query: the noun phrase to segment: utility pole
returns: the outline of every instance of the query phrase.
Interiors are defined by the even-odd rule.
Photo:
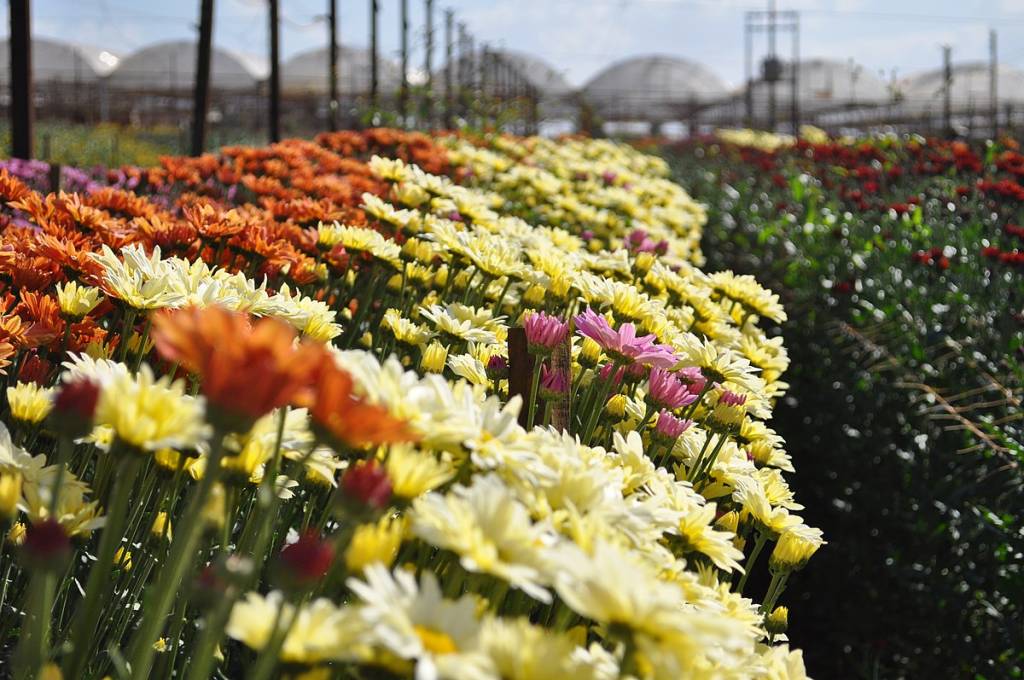
[[[9,0],[10,38],[9,42],[11,78],[11,121],[12,125],[11,154],[14,158],[31,159],[33,155],[33,101],[31,27],[31,13],[29,0]]]
[[[269,124],[270,142],[280,142],[280,65],[279,42],[279,0],[269,0],[270,8],[270,23],[269,27],[270,37],[270,104],[269,111],[270,119]]]
[[[454,128],[454,104],[453,81],[453,38],[454,19],[453,10],[449,8],[445,10],[445,48],[446,58],[444,78],[445,80],[445,114],[444,127],[450,130]]]
[[[200,156],[205,148],[206,125],[209,97],[209,82],[211,58],[212,29],[213,17],[213,0],[201,0],[198,50],[194,89],[194,103],[192,129],[191,152],[192,156]]]
[[[950,136],[952,133],[952,105],[951,107],[952,81],[951,46],[946,45],[942,47],[943,53],[943,70],[944,74],[943,83],[943,132],[944,136]]]
[[[378,13],[379,9],[378,0],[370,0],[370,99],[371,109],[376,110],[378,105],[379,70],[378,57]]]
[[[995,140],[999,135],[998,88],[997,84],[998,74],[997,32],[993,28],[989,34],[990,68],[989,96],[990,102],[992,139]]]
[[[338,90],[338,65],[337,0],[328,0],[329,60],[329,71],[328,75],[329,81],[328,125],[329,131],[336,131],[338,127],[339,99]]]
[[[425,88],[424,105],[423,109],[425,122],[428,128],[433,125],[434,85],[432,60],[434,48],[433,19],[433,0],[425,0],[426,25],[425,42],[424,68],[426,79]]]
[[[400,5],[400,14],[401,36],[400,46],[401,76],[399,99],[399,113],[403,127],[407,127],[409,86],[408,79],[408,0],[401,0]]]

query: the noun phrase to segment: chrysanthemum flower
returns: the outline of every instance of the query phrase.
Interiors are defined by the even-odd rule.
[[[168,375],[157,380],[148,365],[143,364],[136,376],[126,374],[115,377],[104,387],[95,414],[96,424],[109,426],[119,440],[140,450],[155,451],[164,448],[190,449],[206,439],[206,428],[203,416],[204,402],[186,395],[184,381],[172,381]]]
[[[606,319],[589,308],[574,318],[578,332],[596,341],[607,354],[619,363],[630,364],[636,363],[668,369],[675,365],[678,360],[670,347],[656,343],[654,335],[637,336],[635,324],[623,323],[618,331],[612,328]]]
[[[525,317],[523,324],[529,348],[533,353],[548,355],[564,341],[568,334],[569,326],[567,322],[543,312],[535,312]]]
[[[294,404],[308,408],[315,431],[342,446],[361,447],[370,444],[384,444],[411,440],[415,438],[404,422],[390,415],[386,408],[369,402],[355,395],[353,379],[350,374],[339,367],[331,354],[324,352],[315,368],[316,378],[314,382],[294,395]]]
[[[693,403],[697,398],[697,394],[690,391],[689,386],[679,379],[675,374],[660,368],[652,368],[648,383],[647,399],[652,407],[659,410],[665,409],[670,411]]]
[[[165,359],[179,362],[188,370],[200,376],[202,393],[207,397],[215,424],[233,431],[246,431],[258,418],[293,399],[300,390],[307,387],[323,353],[311,346],[295,345],[295,332],[282,322],[265,318],[251,323],[246,315],[211,306],[203,309],[192,307],[180,311],[157,314],[153,321],[153,336],[158,350]]]

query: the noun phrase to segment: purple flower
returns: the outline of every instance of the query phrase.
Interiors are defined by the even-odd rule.
[[[617,387],[622,383],[625,372],[625,369],[614,364],[607,364],[599,370],[599,375],[602,381],[612,381],[613,385]]]
[[[693,366],[687,366],[675,372],[675,376],[690,387],[691,392],[699,394],[704,390],[708,381],[701,371],[699,367]]]
[[[556,317],[538,311],[526,317],[523,323],[530,350],[536,353],[549,354],[567,338],[569,329],[568,323]]]
[[[605,318],[589,308],[574,319],[578,332],[598,343],[607,354],[619,363],[625,365],[637,363],[668,369],[675,365],[678,361],[671,347],[655,343],[656,336],[652,334],[638,337],[635,325],[627,322],[621,325],[618,331],[612,328]]]
[[[508,364],[505,358],[499,355],[492,355],[488,361],[485,369],[489,379],[496,380],[508,377]]]
[[[568,392],[569,382],[565,371],[561,370],[551,369],[545,364],[542,368],[540,383],[540,391],[542,398],[547,399],[557,398]]]
[[[589,241],[593,239],[595,235],[594,231],[588,229],[583,231],[580,235],[581,239],[585,241]]]
[[[679,379],[672,373],[660,368],[653,368],[649,377],[647,399],[654,408],[672,410],[691,404],[697,399],[697,394],[690,391],[690,386]]]
[[[661,410],[655,428],[655,435],[663,439],[668,440],[673,442],[690,427],[692,421],[679,418],[664,410]]]
[[[727,406],[741,406],[745,404],[747,397],[748,396],[739,394],[725,389],[719,398],[718,402]]]

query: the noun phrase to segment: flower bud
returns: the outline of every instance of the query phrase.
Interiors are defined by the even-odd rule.
[[[601,347],[594,339],[587,337],[582,340],[578,361],[582,366],[592,368],[596,366],[600,360],[602,352]]]
[[[21,494],[23,478],[21,472],[17,470],[0,468],[0,521],[12,519],[17,513],[17,504]]]
[[[788,608],[784,606],[778,606],[766,617],[765,624],[765,630],[772,636],[784,634],[788,628]]]
[[[157,539],[165,539],[170,542],[173,536],[172,531],[172,526],[167,512],[161,511],[156,516],[151,527],[151,535]]]
[[[57,432],[71,438],[76,438],[86,435],[92,428],[94,415],[100,395],[100,385],[95,381],[86,378],[72,381],[61,386],[54,399],[50,425]]]
[[[435,340],[428,345],[423,351],[420,363],[421,370],[430,373],[442,373],[445,367],[448,351],[447,347]]]
[[[21,557],[26,566],[33,569],[48,570],[57,570],[62,569],[64,564],[71,555],[72,549],[70,538],[63,526],[54,519],[45,519],[38,522],[33,523],[27,527],[24,542],[21,548]]]
[[[539,307],[544,303],[546,291],[541,285],[531,285],[525,292],[522,297],[522,300],[525,305],[532,308]]]
[[[605,411],[612,417],[620,420],[624,418],[626,414],[626,410],[627,398],[621,394],[616,394],[609,399],[605,407]]]
[[[499,355],[495,354],[488,359],[485,370],[489,379],[494,380],[500,380],[508,377],[508,364],[506,359]]]
[[[715,525],[720,530],[736,533],[738,528],[739,520],[739,514],[735,511],[731,511],[724,514],[716,520]]]
[[[285,547],[278,556],[273,567],[275,579],[283,588],[295,591],[305,590],[315,585],[328,574],[334,559],[334,548],[329,542],[322,540],[314,531],[308,531],[294,543]]]
[[[338,493],[342,503],[348,509],[360,514],[382,510],[389,504],[392,494],[392,484],[384,468],[375,460],[356,462],[349,466],[341,478]]]

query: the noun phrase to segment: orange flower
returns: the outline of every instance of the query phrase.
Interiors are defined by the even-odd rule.
[[[232,431],[247,431],[254,421],[274,409],[289,403],[298,391],[309,384],[322,350],[315,346],[302,344],[295,347],[295,331],[283,322],[267,318],[251,323],[247,315],[212,306],[205,308],[190,307],[182,310],[160,312],[154,316],[152,334],[158,351],[166,360],[179,362],[202,379],[202,391],[209,401],[212,422]]]
[[[413,440],[417,437],[410,431],[405,423],[395,418],[382,406],[372,404],[354,395],[352,377],[337,365],[329,352],[322,351],[315,383],[310,387],[298,393],[294,404],[308,408],[315,428],[321,436],[350,447],[359,447],[369,444],[382,444]]]

